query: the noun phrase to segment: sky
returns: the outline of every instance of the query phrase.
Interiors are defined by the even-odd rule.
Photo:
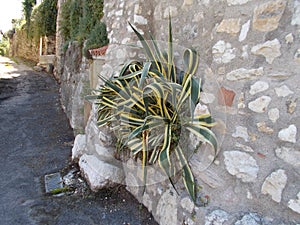
[[[18,19],[22,17],[22,1],[24,0],[0,0],[0,31],[1,29],[4,33],[5,32],[12,28],[11,20],[16,18]]]

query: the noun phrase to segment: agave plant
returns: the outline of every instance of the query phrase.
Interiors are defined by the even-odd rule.
[[[139,157],[142,163],[144,187],[145,187],[147,176],[147,166],[153,164],[158,163],[169,178],[170,182],[174,185],[172,178],[179,172],[181,172],[186,189],[194,203],[196,200],[196,195],[195,180],[188,162],[189,157],[193,154],[194,149],[189,149],[180,142],[180,134],[190,132],[197,136],[200,141],[210,144],[213,148],[216,156],[218,147],[216,136],[210,129],[216,124],[210,114],[194,115],[195,107],[199,101],[201,90],[201,79],[195,76],[198,66],[198,56],[195,50],[191,49],[186,49],[183,54],[184,70],[180,70],[175,66],[173,49],[171,20],[169,20],[169,33],[167,50],[162,50],[158,43],[152,36],[147,41],[130,23],[130,25],[140,41],[147,57],[146,61],[131,61],[123,66],[118,76],[108,79],[100,78],[105,82],[95,94],[98,114],[98,126],[109,125],[116,131],[117,137],[122,144],[121,148],[125,146],[129,148],[133,157]]]

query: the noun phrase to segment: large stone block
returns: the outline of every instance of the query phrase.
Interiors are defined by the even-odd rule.
[[[282,192],[285,187],[287,183],[287,176],[284,170],[280,169],[272,173],[267,177],[262,186],[261,190],[262,194],[267,194],[271,195],[273,201],[278,202],[278,203],[281,202],[281,198]]]
[[[255,9],[253,19],[253,28],[260,31],[267,32],[274,30],[278,28],[279,22],[282,16],[286,6],[286,1],[284,0],[277,0],[273,1],[270,1],[266,3],[260,5]]]
[[[119,165],[115,162],[107,162],[99,160],[96,156],[84,154],[80,159],[79,164],[82,173],[87,180],[90,186],[91,190],[96,191],[103,188],[107,188],[115,186],[124,183],[124,175],[123,170],[121,164]]]
[[[244,182],[254,182],[256,181],[259,169],[255,159],[247,153],[242,152],[238,151],[225,151],[224,154],[225,160],[224,160],[227,171],[231,174],[239,178]]]
[[[273,39],[275,40],[264,42],[266,43],[255,45],[257,46],[252,47],[251,52],[252,53],[255,55],[263,55],[268,63],[271,64],[273,63],[274,59],[280,56],[281,56],[281,50],[280,52],[281,45],[278,39]]]
[[[86,149],[86,135],[80,134],[78,134],[75,138],[74,144],[72,150],[72,160],[78,160],[84,153]]]
[[[242,5],[247,3],[248,2],[253,1],[251,0],[227,0],[228,5]]]
[[[256,69],[249,69],[241,68],[234,70],[230,72],[226,75],[227,80],[233,81],[242,80],[248,80],[255,79],[263,75],[264,73],[263,67],[260,67]]]
[[[177,195],[169,190],[164,193],[163,194],[160,199],[157,206],[155,218],[156,218],[158,222],[162,225],[170,225],[179,224],[177,220],[178,202]]]
[[[240,30],[240,19],[234,18],[230,18],[232,19],[226,19],[222,20],[222,21],[217,28],[216,32],[222,32],[230,34],[237,34]]]
[[[293,25],[300,25],[300,0],[294,0],[294,11],[291,23]]]

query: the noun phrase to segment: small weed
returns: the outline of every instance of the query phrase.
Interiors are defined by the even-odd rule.
[[[62,193],[65,193],[71,190],[70,189],[69,187],[65,187],[61,188],[54,189],[50,192],[53,196],[54,195]]]

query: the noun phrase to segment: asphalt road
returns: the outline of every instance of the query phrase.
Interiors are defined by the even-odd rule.
[[[45,195],[44,190],[43,175],[60,171],[70,163],[71,144],[74,139],[72,130],[60,105],[57,82],[49,75],[44,73],[38,73],[23,65],[17,64],[6,58],[0,56],[0,225],[32,224],[85,225],[93,224],[106,225],[120,225],[125,224],[136,225],[157,224],[150,215],[123,187],[113,190],[103,190],[96,194],[90,193],[83,195],[67,195],[59,197]]]

